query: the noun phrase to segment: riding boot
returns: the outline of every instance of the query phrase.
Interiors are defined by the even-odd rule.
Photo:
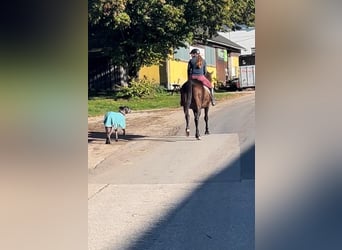
[[[215,101],[214,92],[214,88],[210,88],[211,103],[213,107],[214,105],[215,107]]]

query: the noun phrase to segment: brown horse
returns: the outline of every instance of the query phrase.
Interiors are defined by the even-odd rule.
[[[205,88],[200,80],[191,79],[182,85],[180,92],[181,94],[181,106],[183,106],[186,122],[186,135],[188,136],[190,135],[189,122],[189,109],[193,110],[196,132],[195,137],[200,141],[200,135],[198,127],[199,120],[201,113],[201,109],[204,109],[204,118],[206,125],[205,130],[205,134],[209,134],[208,119],[208,113],[211,102],[211,99],[209,91],[206,87]]]

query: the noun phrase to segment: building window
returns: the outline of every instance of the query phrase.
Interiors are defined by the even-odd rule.
[[[190,58],[189,54],[189,50],[188,48],[184,48],[182,47],[180,48],[176,50],[175,49],[174,58],[175,60],[188,61]]]
[[[208,65],[213,66],[217,65],[216,64],[216,55],[215,48],[210,47],[206,46],[205,49],[205,59]]]
[[[215,48],[205,46],[205,48],[195,47],[191,46],[188,48],[180,48],[176,50],[175,49],[174,58],[175,60],[188,61],[191,59],[189,52],[194,48],[200,49],[202,57],[206,59],[207,65],[211,66],[215,66],[216,64],[216,54]]]

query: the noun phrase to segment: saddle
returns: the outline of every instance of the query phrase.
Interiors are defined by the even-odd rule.
[[[210,94],[211,94],[210,90],[201,80],[197,79],[191,79],[192,81],[202,84],[203,88]]]

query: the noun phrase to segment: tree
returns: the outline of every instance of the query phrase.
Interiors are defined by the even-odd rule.
[[[243,24],[252,27],[254,27],[255,23],[255,0],[230,0],[231,11],[230,14],[230,19],[232,23],[232,25],[237,24]]]
[[[134,79],[142,66],[148,66],[159,62],[165,59],[166,55],[170,54],[175,48],[184,47],[186,43],[192,43],[194,40],[199,41],[204,41],[215,34],[224,25],[230,24],[230,14],[231,0],[117,0],[89,0],[88,9],[89,39],[89,48],[101,48],[106,49],[115,63],[124,67],[129,77]]]

